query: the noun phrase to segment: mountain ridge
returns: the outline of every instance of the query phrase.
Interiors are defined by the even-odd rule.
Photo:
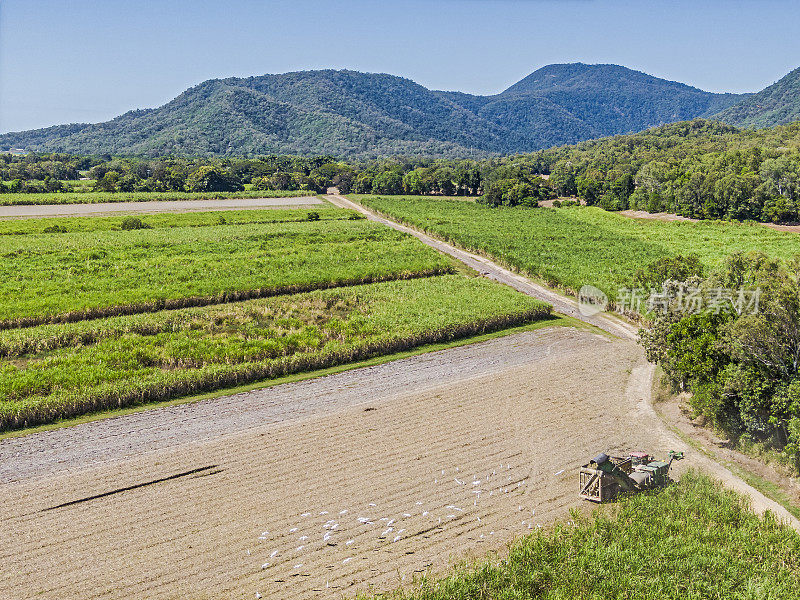
[[[326,154],[354,158],[370,158],[395,154],[468,157],[526,152],[603,136],[642,130],[659,124],[704,116],[732,105],[742,96],[710,93],[616,65],[570,64],[544,66],[497,95],[481,96],[461,92],[431,90],[401,76],[332,69],[207,80],[189,88],[161,107],[129,111],[105,123],[59,125],[47,128],[0,135],[0,150],[16,146],[35,151],[63,151],[81,154],[160,155],[189,155]],[[544,78],[548,85],[536,83]]]
[[[740,127],[768,127],[787,124],[800,119],[800,67],[792,71],[770,86],[717,113],[714,117],[726,123]]]

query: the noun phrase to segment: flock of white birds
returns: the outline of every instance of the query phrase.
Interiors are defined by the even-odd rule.
[[[478,534],[477,542],[496,533],[483,523],[478,512],[485,511],[487,502],[517,494],[522,502],[529,475],[515,477],[511,464],[502,464],[483,475],[465,476],[460,468],[437,470],[431,479],[435,489],[430,498],[450,497],[448,504],[417,500],[405,510],[381,516],[381,509],[374,501],[360,508],[340,508],[336,510],[307,510],[291,515],[296,523],[287,529],[262,531],[257,537],[258,548],[254,554],[247,550],[247,554],[258,559],[262,570],[280,577],[306,574],[303,570],[310,553],[322,552],[343,546],[349,556],[337,560],[344,566],[357,557],[359,549],[375,550],[421,534],[444,530],[449,524],[472,519],[478,527],[486,529]],[[536,511],[519,504],[520,521],[515,523],[524,530],[542,526],[533,522]],[[363,552],[360,558],[369,559]],[[255,598],[262,598],[258,591]]]

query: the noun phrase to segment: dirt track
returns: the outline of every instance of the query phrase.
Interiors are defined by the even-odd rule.
[[[170,212],[175,213],[221,210],[247,210],[277,208],[295,208],[323,204],[317,197],[307,197],[281,198],[237,198],[210,200],[193,200],[93,203],[42,205],[24,205],[0,206],[0,218],[36,218],[66,216],[110,216],[118,214],[146,214]]]
[[[687,448],[664,427],[649,402],[653,370],[632,341],[633,327],[613,318],[598,316],[585,319],[621,336],[616,341],[590,332],[558,328],[526,333],[341,374],[200,403],[155,410],[52,432],[0,442],[3,505],[0,509],[0,598],[254,598],[257,591],[266,598],[336,597],[370,587],[393,588],[427,568],[441,569],[454,559],[499,548],[518,535],[561,516],[576,503],[576,467],[599,450],[622,451],[640,447],[660,453]],[[414,232],[420,239],[469,263],[491,277],[553,302],[557,311],[580,316],[573,302],[480,258]],[[777,507],[712,461],[692,452],[676,471],[696,465],[750,496],[758,510]]]
[[[394,587],[430,565],[442,569],[452,558],[503,546],[515,536],[564,514],[575,503],[575,469],[598,450],[661,447],[645,415],[631,419],[639,401],[635,387],[628,393],[628,373],[643,363],[636,346],[583,331],[554,327],[325,378],[252,393],[240,398],[191,406],[221,414],[217,435],[200,436],[181,406],[92,424],[96,428],[110,428],[130,446],[123,459],[95,455],[97,466],[47,461],[32,473],[12,455],[24,451],[25,437],[12,446],[2,443],[4,468],[17,464],[19,482],[3,485],[0,592],[2,598],[253,598],[257,591],[267,597],[331,596],[369,586]],[[144,454],[135,454],[141,417],[170,436]],[[51,510],[43,509],[205,467],[206,471]],[[80,427],[49,433],[51,445],[79,443]],[[227,419],[234,404],[249,406],[251,418],[238,424]]]

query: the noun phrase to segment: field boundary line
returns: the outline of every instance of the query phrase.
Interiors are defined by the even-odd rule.
[[[287,285],[236,291],[228,291],[213,295],[165,299],[139,303],[91,308],[52,315],[46,315],[0,320],[0,330],[20,329],[49,324],[61,324],[148,313],[242,302],[249,300],[296,294],[328,289],[333,289],[393,281],[420,279],[445,275],[454,274],[454,269],[447,267],[437,268],[420,271],[389,274],[382,276],[342,279],[337,281]]]
[[[104,388],[85,393],[68,392],[33,405],[22,403],[10,408],[0,407],[0,431],[26,428],[101,410],[169,400],[174,398],[238,386],[257,381],[276,378],[301,372],[318,370],[412,349],[422,346],[470,337],[546,319],[551,315],[550,306],[545,305],[516,313],[494,316],[409,336],[380,341],[320,354],[301,353],[264,362],[244,362],[224,368],[190,371],[172,379],[136,384],[129,382],[122,392],[117,384],[110,383]]]

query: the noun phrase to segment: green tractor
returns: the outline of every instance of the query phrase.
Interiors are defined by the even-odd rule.
[[[580,469],[580,498],[600,503],[614,499],[622,493],[633,493],[665,486],[670,482],[669,471],[673,461],[683,459],[683,453],[670,451],[665,461],[654,461],[653,457],[643,452],[632,452],[622,458],[601,453]]]

